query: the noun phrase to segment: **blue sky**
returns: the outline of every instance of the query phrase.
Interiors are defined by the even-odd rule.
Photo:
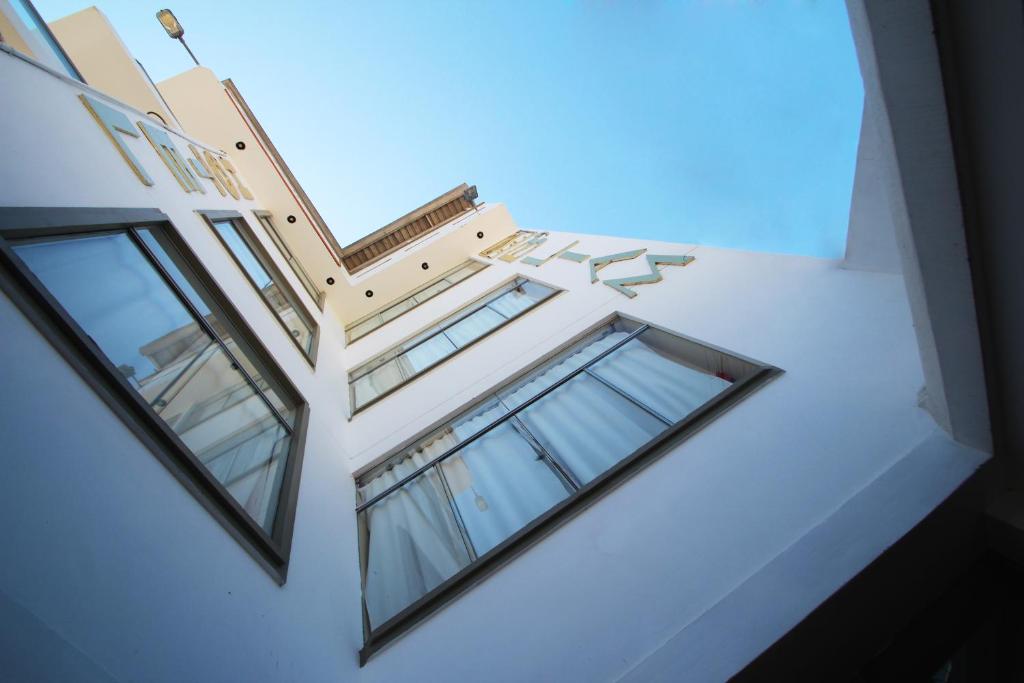
[[[95,1],[157,82],[192,66],[181,45],[166,36],[153,15],[168,2],[186,29],[185,39],[203,64],[236,83],[342,244],[352,241],[464,181],[478,186],[482,201],[505,201],[522,227],[620,235],[830,257],[843,255],[863,94],[845,7],[841,0],[656,2],[583,1],[464,2],[191,0]],[[83,7],[81,0],[35,0],[40,13],[49,21]]]

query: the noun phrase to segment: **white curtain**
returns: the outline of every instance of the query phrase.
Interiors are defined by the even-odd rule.
[[[438,478],[433,470],[429,471],[370,507],[364,512],[367,546],[364,593],[371,624],[375,628],[470,563],[470,557]],[[367,501],[384,491],[410,473],[439,456],[498,417],[504,410],[492,404],[484,409],[430,436],[359,489],[360,501]]]
[[[364,405],[385,392],[404,381],[402,372],[396,360],[392,360],[352,382],[354,398],[354,408]]]
[[[405,352],[398,358],[398,362],[405,371],[407,376],[411,377],[415,375],[453,353],[457,348],[442,334],[437,334]]]
[[[521,420],[546,449],[568,466],[583,483],[587,483],[665,429],[667,425],[588,375],[582,373],[528,407],[519,414]]]
[[[485,334],[505,322],[506,318],[487,307],[484,307],[451,326],[445,332],[452,341],[460,348]]]
[[[432,469],[364,511],[368,540],[364,592],[371,625],[375,628],[470,563],[470,558],[439,480]],[[371,497],[399,480],[402,475],[397,468],[380,475],[364,489],[364,495]],[[415,468],[434,458],[431,447],[407,459],[408,467]],[[444,451],[442,442],[435,445]]]
[[[506,421],[443,462],[442,469],[467,532],[477,554],[484,554],[570,494],[570,490],[550,466],[509,423]]]
[[[680,364],[636,338],[589,369],[620,390],[615,390],[584,371],[517,414],[519,418],[543,448],[565,464],[583,484],[591,481],[727,386],[727,381]],[[366,510],[367,556],[365,595],[372,625],[376,627],[468,564],[472,560],[435,470],[430,471]],[[571,494],[569,487],[510,420],[503,422],[439,464],[475,554],[484,554]],[[428,438],[359,489],[365,501],[475,433],[625,338],[627,333],[610,329],[608,333],[523,381],[498,397]]]
[[[660,353],[637,338],[628,343],[591,367],[591,371],[640,401],[658,413],[674,422],[680,420],[729,386],[729,382],[714,375],[691,368]]]
[[[501,393],[500,397],[503,403],[511,410],[528,400],[609,348],[619,341],[627,336],[627,332],[610,332],[593,342],[579,349],[560,362],[553,366],[542,369],[522,382]]]

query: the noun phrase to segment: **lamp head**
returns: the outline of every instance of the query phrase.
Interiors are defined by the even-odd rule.
[[[178,21],[171,10],[167,9],[162,9],[155,14],[157,18],[169,36],[174,39],[180,39],[184,34],[184,29]]]

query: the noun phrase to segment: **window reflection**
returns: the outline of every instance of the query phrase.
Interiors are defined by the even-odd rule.
[[[304,314],[293,298],[282,289],[282,285],[271,275],[269,266],[264,263],[240,232],[234,221],[216,221],[212,225],[267,303],[284,325],[300,348],[308,355],[312,353],[314,325]]]
[[[180,297],[142,251],[140,237],[126,231],[92,236],[60,238],[13,245],[16,253],[122,376],[259,525],[270,533],[273,525],[282,474],[291,437],[290,425],[273,404],[280,401],[258,374],[244,372],[241,349],[215,332],[209,319],[196,317],[195,310],[207,316],[209,309],[190,283]],[[173,280],[183,277],[167,251],[152,238],[145,243],[160,262],[174,266]]]
[[[76,80],[83,81],[82,77],[29,0],[10,0],[6,3],[0,3],[0,12],[7,21],[7,28],[4,32],[4,41],[19,51],[51,68],[61,72]]]
[[[448,423],[360,477],[357,486],[364,577],[364,600],[372,631],[439,585],[441,581],[522,533],[526,527],[623,462],[727,390],[735,382],[753,378],[761,366],[667,332],[621,321],[599,328],[563,352],[495,392]],[[542,284],[520,282],[488,301],[487,310],[515,313],[529,308],[520,302],[543,300]]]
[[[428,370],[453,354],[542,302],[556,293],[555,289],[521,278],[517,279],[448,316],[439,323],[355,368],[349,373],[350,395],[353,407],[357,410],[376,400],[419,374]]]

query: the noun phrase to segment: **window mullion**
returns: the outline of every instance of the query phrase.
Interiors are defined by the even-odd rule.
[[[588,365],[584,370],[586,374],[637,406],[649,414],[667,425],[672,425],[673,422],[660,414],[656,411],[617,386],[593,372]]]
[[[185,375],[207,351],[210,347],[214,345],[216,341],[210,341],[207,345],[192,358],[185,366],[157,395],[149,404],[155,409],[160,406],[158,405],[177,383],[179,379]]]
[[[452,512],[461,537],[469,555],[471,561],[475,561],[478,556],[474,546],[470,538],[460,511],[459,510],[448,482],[444,474],[439,461],[435,461],[433,468],[441,483],[445,495]],[[426,472],[419,476],[427,476]]]
[[[572,487],[573,491],[578,491],[582,484],[572,470],[541,444],[539,440],[532,434],[526,424],[520,419],[518,415],[511,415],[510,422],[517,432],[521,434],[540,455],[543,459],[547,460],[560,476]]]
[[[583,372],[586,368],[612,353],[646,330],[648,327],[645,323],[624,338],[603,351],[586,364],[578,368],[523,402],[507,413],[499,417],[478,431],[468,436],[452,448],[436,457],[432,462],[420,468],[403,478],[369,500],[357,506],[356,511],[360,512],[414,478],[427,469],[433,464],[441,462],[513,416],[524,410],[573,378]]]
[[[137,234],[134,228],[128,228],[127,233],[178,298],[195,319],[198,325],[216,342],[231,361],[234,366],[252,386],[268,408],[277,418],[289,433],[293,431],[289,423],[267,397],[243,365],[238,360],[195,305],[188,297],[148,246]]]
[[[496,309],[490,304],[494,302],[490,302],[484,306],[507,321],[511,318]]]
[[[445,330],[442,330],[441,333],[444,337],[452,346],[456,350],[461,347],[453,341],[449,336]]]

